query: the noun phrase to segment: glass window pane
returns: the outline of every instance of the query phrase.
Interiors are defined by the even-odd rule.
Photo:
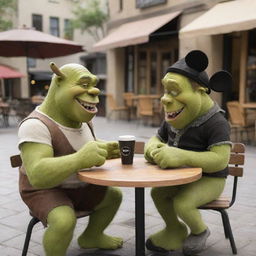
[[[151,52],[150,57],[150,94],[156,94],[157,92],[157,56],[156,52]]]
[[[248,50],[247,77],[246,89],[245,93],[246,98],[246,102],[251,102],[256,101],[256,31],[255,29],[250,31],[249,30],[248,46]]]
[[[65,19],[64,22],[64,38],[69,40],[73,40],[73,28],[70,20],[69,19]]]
[[[50,34],[54,35],[55,36],[59,36],[59,18],[55,17],[50,17]]]
[[[138,93],[141,94],[145,94],[147,91],[146,75],[147,65],[147,53],[144,51],[140,51],[139,54],[138,59],[139,57],[138,64]]]
[[[32,14],[32,27],[39,31],[42,31],[42,15],[34,14]]]

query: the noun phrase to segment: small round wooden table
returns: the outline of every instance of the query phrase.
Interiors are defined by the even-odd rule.
[[[95,167],[85,171],[80,171],[78,174],[79,179],[85,182],[92,184],[108,186],[131,187],[135,187],[135,206],[136,250],[136,256],[145,256],[145,219],[144,215],[145,213],[144,190],[145,187],[152,187],[171,186],[184,184],[193,182],[201,178],[202,172],[202,168],[188,168],[166,169],[164,170],[159,168],[158,166],[147,163],[145,159],[140,157],[135,157],[132,165],[121,165],[121,158],[108,160],[100,167]]]

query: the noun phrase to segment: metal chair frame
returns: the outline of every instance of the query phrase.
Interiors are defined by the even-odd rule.
[[[223,199],[221,197],[210,203],[199,207],[199,209],[204,210],[213,210],[218,212],[221,214],[224,231],[225,237],[227,239],[229,239],[232,252],[235,256],[237,253],[237,249],[234,238],[228,214],[226,210],[232,206],[235,203],[237,192],[238,177],[242,177],[243,175],[243,168],[240,166],[244,164],[244,157],[245,147],[243,144],[239,143],[234,143],[231,151],[231,155],[230,159],[229,164],[234,166],[235,167],[229,166],[229,175],[235,176],[234,177],[233,186],[231,200]],[[225,204],[227,205],[222,205],[221,202],[227,203]]]

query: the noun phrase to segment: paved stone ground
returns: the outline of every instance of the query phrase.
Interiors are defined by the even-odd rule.
[[[9,128],[0,128],[0,256],[14,256],[21,255],[21,251],[25,236],[26,228],[30,218],[28,210],[20,198],[18,192],[17,179],[18,181],[18,173],[17,169],[11,169],[9,162],[9,156],[18,152],[17,147],[17,130],[12,119],[13,125]],[[232,227],[238,250],[238,256],[256,256],[256,223],[255,219],[256,205],[256,195],[255,191],[256,181],[255,163],[256,147],[247,146],[246,151],[245,176],[239,182],[238,193],[238,197],[234,206],[228,210]],[[80,250],[75,240],[85,226],[88,218],[79,219],[73,240],[68,251],[68,256],[78,256],[99,255],[103,256],[107,254],[113,255],[130,256],[135,255],[134,244],[134,189],[130,188],[122,188],[123,194],[123,202],[118,213],[112,223],[107,229],[107,233],[120,236],[124,238],[124,244],[123,248],[115,251],[85,250]],[[96,132],[99,138],[109,140],[116,140],[118,135],[129,134],[133,134],[137,136],[138,140],[146,140],[155,133],[157,128],[146,127],[139,123],[120,121],[106,121],[106,119],[97,116],[94,123]],[[220,215],[213,211],[205,211],[201,213],[208,224],[211,231],[211,235],[207,242],[207,249],[199,255],[206,256],[222,256],[232,255],[229,241],[225,239]],[[146,197],[145,201],[146,207],[146,236],[153,233],[162,227],[163,223],[155,208],[149,195],[150,189],[146,189]],[[34,229],[30,243],[28,256],[44,255],[41,243],[43,231],[42,224],[37,224]],[[231,186],[231,180],[227,180],[226,193],[229,193]],[[176,251],[168,255],[181,256],[182,252]],[[153,254],[147,251],[147,255],[161,255],[159,254]]]

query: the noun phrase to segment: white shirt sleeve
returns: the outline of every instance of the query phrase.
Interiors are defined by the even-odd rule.
[[[19,148],[22,143],[27,142],[32,142],[46,144],[52,146],[51,136],[49,131],[46,125],[39,120],[37,119],[28,119],[22,123],[19,128],[18,133],[18,144]]]

